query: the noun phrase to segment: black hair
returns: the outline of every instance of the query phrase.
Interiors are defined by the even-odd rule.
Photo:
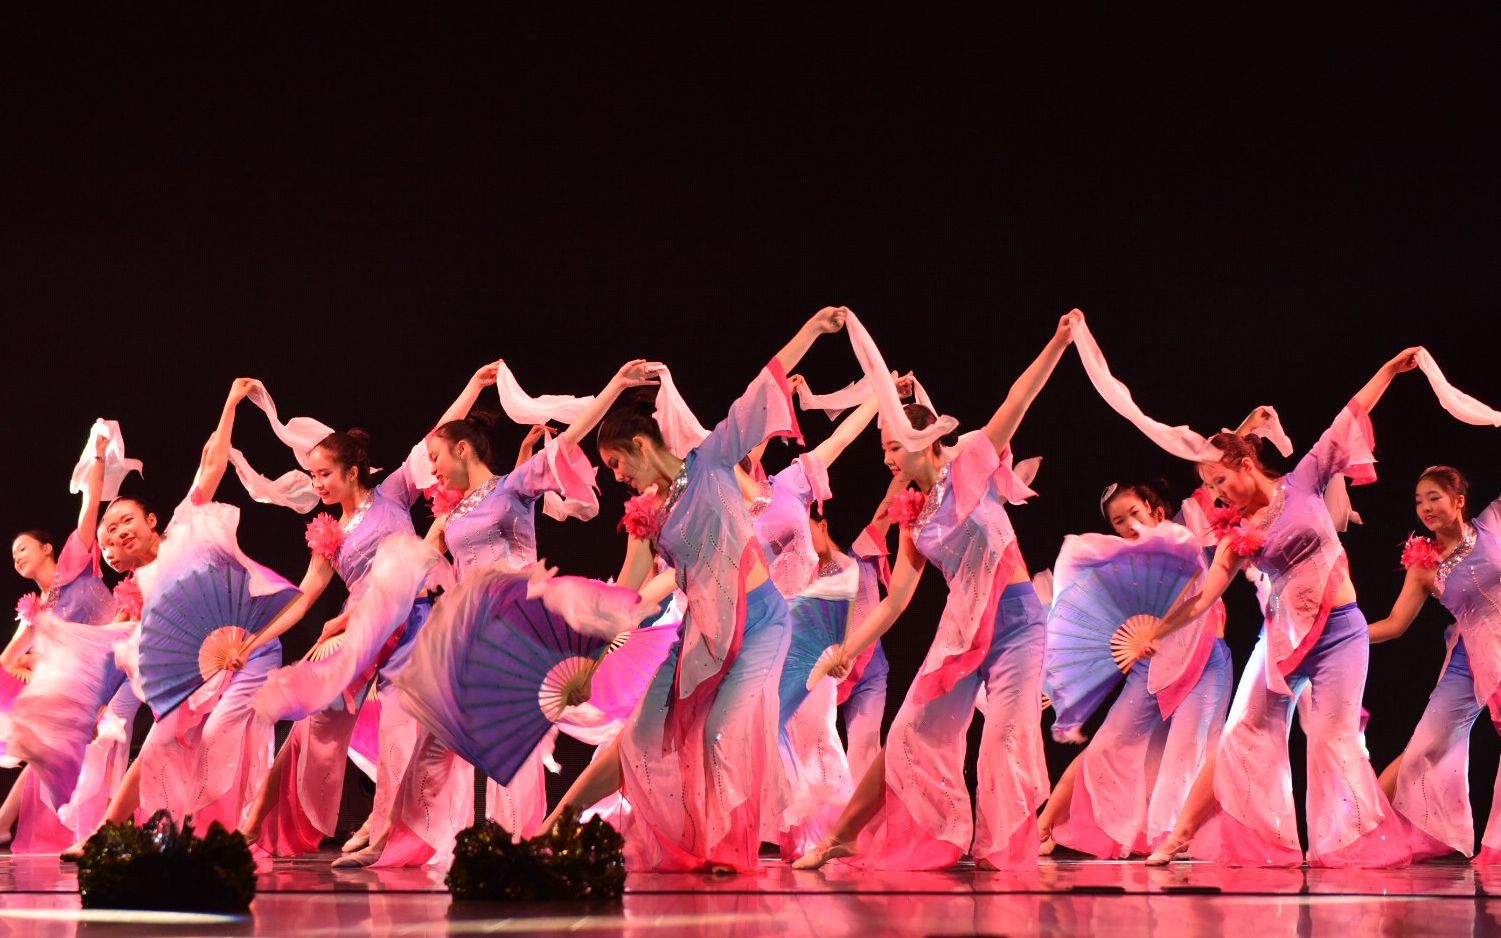
[[[373,480],[368,451],[371,438],[367,432],[359,428],[352,428],[346,431],[336,431],[326,436],[316,444],[315,449],[323,449],[340,465],[346,468],[353,467],[357,469],[359,485],[367,489],[373,486]]]
[[[1227,431],[1216,434],[1209,438],[1209,443],[1221,451],[1222,457],[1214,463],[1232,467],[1244,459],[1251,459],[1254,466],[1269,478],[1278,478],[1283,474],[1279,471],[1267,467],[1260,456],[1265,440],[1255,433],[1243,435]]]
[[[1160,511],[1164,519],[1171,517],[1173,512],[1168,499],[1168,485],[1164,479],[1159,478],[1151,481],[1135,481],[1113,484],[1106,489],[1100,500],[1100,510],[1105,519],[1109,521],[1109,506],[1116,499],[1125,495],[1134,495],[1151,511]]]
[[[56,538],[52,533],[42,529],[28,529],[19,532],[13,536],[12,543],[21,537],[30,537],[44,546],[52,548],[54,558],[59,554],[59,544]]]
[[[461,442],[468,443],[479,460],[496,474],[502,474],[493,461],[497,448],[495,439],[500,423],[499,416],[492,411],[478,410],[461,419],[450,421],[439,426],[432,434],[454,445]]]
[[[1453,467],[1445,465],[1435,465],[1427,468],[1419,476],[1418,483],[1426,480],[1432,482],[1442,489],[1453,498],[1467,496],[1469,485],[1468,480],[1461,471]],[[1467,513],[1462,508],[1460,517],[1467,517]]]
[[[923,430],[937,421],[937,415],[930,409],[924,405],[917,403],[903,404],[903,411],[914,430]],[[959,435],[956,430],[936,440],[934,446],[936,451],[938,446],[950,447],[957,446]]]
[[[633,388],[622,396],[617,403],[600,422],[596,435],[596,447],[625,450],[633,453],[637,451],[636,436],[645,436],[661,449],[667,448],[654,415],[657,389],[654,385]]]

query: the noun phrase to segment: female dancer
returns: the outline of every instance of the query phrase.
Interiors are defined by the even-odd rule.
[[[320,538],[315,530],[327,523],[316,520],[309,525],[309,543],[314,547],[300,589],[302,595],[247,645],[246,658],[296,625],[337,574],[354,598],[360,596],[378,549],[392,535],[416,536],[410,512],[422,492],[413,473],[411,457],[377,485],[371,475],[367,433],[354,430],[329,434],[308,454],[312,487],[324,505],[339,505],[338,534]],[[354,706],[346,707],[343,700],[295,723],[241,829],[248,842],[258,843],[273,856],[290,856],[315,850],[335,830],[349,743],[370,676],[362,675],[358,687],[351,688]],[[386,809],[410,757],[416,726],[394,699],[389,707],[382,703],[376,802]],[[399,669],[431,607],[430,599],[415,599],[398,638],[380,663],[383,675]],[[436,425],[465,418],[484,388],[496,383],[497,364],[491,363],[478,369]],[[349,618],[346,613],[326,624],[320,642],[341,633]],[[390,812],[372,809],[371,818],[378,826]]]
[[[484,413],[442,423],[429,437],[428,454],[440,487],[464,494],[435,524],[444,547],[451,556],[456,580],[477,564],[499,564],[519,569],[537,562],[535,506],[550,491],[568,499],[593,503],[592,468],[577,445],[626,388],[650,383],[658,365],[640,359],[626,363],[569,427],[546,441],[544,447],[517,470],[497,476],[490,465],[494,418]],[[473,769],[424,728],[393,802],[384,835],[334,861],[334,866],[418,866],[443,857],[450,850],[457,831],[467,824],[466,806],[472,805]],[[488,812],[511,831],[531,835],[545,812],[545,785],[540,751],[532,757],[509,786],[492,785],[487,791],[493,801]]]
[[[985,869],[1036,863],[1036,813],[1049,789],[1040,730],[1044,614],[1021,557],[1004,505],[1033,495],[1011,472],[1010,442],[1024,415],[1068,346],[1076,312],[1060,318],[1056,332],[1037,359],[1023,372],[982,432],[912,452],[894,437],[890,417],[882,424],[886,466],[913,479],[921,493],[898,502],[904,530],[887,597],[846,642],[832,673],[841,677],[853,660],[889,628],[909,603],[928,558],[941,566],[950,594],[932,648],[890,731],[884,752],[871,764],[831,835],[794,865],[807,870],[859,852],[862,864],[889,869],[939,869],[951,866],[969,851]],[[974,825],[963,772],[968,729],[980,689],[987,698],[979,764],[978,831]],[[923,405],[907,405],[905,411],[914,428],[930,425],[935,415]]]
[[[1467,855],[1474,849],[1474,829],[1469,800],[1468,775],[1470,731],[1478,715],[1489,706],[1493,719],[1501,725],[1501,604],[1501,498],[1474,519],[1467,516],[1468,480],[1455,468],[1435,465],[1423,471],[1416,485],[1416,512],[1432,537],[1410,537],[1402,558],[1407,570],[1403,588],[1388,617],[1370,624],[1371,642],[1384,642],[1404,634],[1430,594],[1456,617],[1446,664],[1406,750],[1382,773],[1381,782],[1394,807],[1411,824],[1415,861],[1457,852]],[[1476,863],[1501,863],[1501,799],[1497,797]]]
[[[250,699],[280,661],[280,643],[272,642],[259,649],[242,668],[225,672],[154,724],[138,756],[116,790],[103,820],[120,823],[138,813],[143,819],[164,808],[176,819],[192,815],[197,828],[204,831],[215,820],[232,830],[272,760],[273,726],[256,718]],[[281,590],[291,585],[242,555],[234,541],[239,509],[212,500],[228,464],[231,438],[237,405],[259,385],[253,379],[239,378],[232,385],[217,426],[206,444],[191,488],[176,510],[165,532],[158,531],[157,515],[141,500],[128,496],[115,499],[105,510],[101,526],[105,559],[115,569],[133,576],[149,606],[164,576],[229,557],[249,571],[253,580]],[[73,860],[83,853],[81,840],[62,855]],[[218,694],[207,713],[194,705],[206,706]]]
[[[16,572],[34,582],[40,592],[23,599],[18,611],[21,626],[0,657],[6,671],[29,670],[35,618],[46,611],[64,622],[96,626],[113,620],[116,610],[113,596],[102,580],[96,533],[105,486],[106,452],[111,436],[97,432],[93,437],[93,458],[85,474],[81,509],[75,529],[69,534],[60,553],[52,536],[39,530],[24,531],[13,540],[12,553]],[[86,767],[69,803],[56,806],[30,766],[22,770],[0,810],[0,846],[11,840],[11,827],[18,825],[13,851],[19,853],[57,853],[94,829],[128,761],[130,729],[138,704],[130,688],[121,686],[100,722],[100,735],[88,745],[84,758]],[[28,727],[30,734],[45,735],[44,728]],[[107,655],[108,645],[98,651]]]
[[[1039,819],[1043,855],[1051,853],[1054,842],[1107,860],[1148,852],[1169,835],[1195,778],[1215,748],[1225,719],[1233,677],[1230,652],[1223,638],[1223,607],[1212,607],[1196,634],[1179,633],[1185,640],[1173,653],[1154,656],[1150,667],[1133,667],[1099,731],[1061,777]],[[1087,556],[1091,564],[1109,563],[1115,557],[1128,557],[1143,546],[1172,550],[1180,546],[1191,556],[1202,557],[1197,540],[1187,529],[1167,521],[1168,504],[1157,486],[1144,483],[1109,486],[1101,500],[1101,511],[1117,536],[1091,535],[1066,541],[1064,551]]]
[[[650,539],[671,567],[688,604],[681,639],[657,672],[625,731],[584,770],[556,808],[587,806],[621,789],[631,809],[625,828],[627,864],[633,869],[747,872],[756,869],[770,772],[776,763],[777,683],[788,640],[786,603],[771,580],[769,565],[735,475],[737,463],[769,437],[798,435],[787,375],[819,336],[843,328],[847,310],[828,306],[809,319],[758,375],[722,422],[683,458],[672,452],[650,408],[621,407],[604,419],[597,437],[601,458],[617,480],[652,498],[656,505]]]
[[[1360,702],[1368,666],[1368,631],[1323,492],[1340,473],[1359,484],[1374,481],[1373,434],[1368,415],[1397,374],[1416,367],[1417,347],[1393,358],[1361,389],[1292,472],[1281,478],[1261,464],[1257,438],[1221,432],[1209,440],[1222,454],[1218,461],[1200,463],[1200,474],[1211,493],[1231,507],[1235,517],[1223,521],[1219,549],[1197,597],[1178,606],[1142,638],[1137,654],[1151,655],[1153,642],[1201,615],[1223,594],[1235,573],[1252,563],[1266,577],[1263,607],[1267,622],[1237,691],[1229,725],[1221,738],[1212,784],[1196,784],[1171,835],[1147,861],[1155,865],[1169,862],[1198,836],[1192,853],[1236,865],[1296,866],[1305,858],[1298,842],[1287,749],[1288,724],[1301,693],[1311,693],[1303,715],[1308,741],[1308,863],[1317,866],[1395,867],[1409,863],[1406,829],[1381,790],[1359,737]]]
[[[784,807],[780,839],[784,856],[793,860],[815,846],[829,833],[853,791],[853,780],[863,774],[878,752],[889,666],[878,642],[863,652],[844,681],[822,680],[810,692],[806,686],[808,674],[785,670],[781,681],[782,747],[791,785]],[[884,535],[891,522],[885,515],[893,497],[907,486],[908,480],[898,473],[869,525],[852,547],[853,557],[840,550],[829,536],[827,519],[813,506],[808,525],[819,561],[817,579],[802,592],[793,608],[793,648],[810,639],[799,635],[799,609],[803,603],[829,601],[848,605],[846,633],[855,628],[879,605],[885,552]],[[835,721],[843,709],[849,744],[841,742]],[[815,659],[825,648],[810,646],[804,660]]]

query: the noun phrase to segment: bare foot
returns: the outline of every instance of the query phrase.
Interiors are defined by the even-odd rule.
[[[1038,853],[1039,856],[1051,856],[1054,852],[1057,846],[1056,841],[1052,837],[1050,829],[1044,829],[1039,832],[1040,841]]]
[[[83,840],[78,842],[64,850],[60,855],[60,859],[65,862],[77,862],[82,859],[87,840]]]

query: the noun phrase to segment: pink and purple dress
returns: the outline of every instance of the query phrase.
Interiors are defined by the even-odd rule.
[[[943,571],[949,594],[933,643],[886,739],[884,805],[860,836],[856,865],[888,869],[940,869],[952,866],[968,851],[981,866],[999,868],[1035,865],[1038,846],[1036,813],[1050,791],[1040,727],[1046,614],[1030,582],[1009,582],[1025,569],[1004,503],[1019,503],[1034,494],[1012,472],[1009,448],[1003,458],[982,432],[963,437],[952,459],[942,469],[911,529],[916,548]],[[977,802],[972,810],[964,770],[968,731],[978,699],[982,699],[985,721],[979,756]]]
[[[774,436],[797,436],[797,424],[785,372],[773,359],[732,406],[726,418],[689,454],[667,497],[656,548],[673,568],[688,605],[681,637],[658,670],[619,741],[624,795],[631,809],[625,828],[627,865],[634,870],[687,871],[719,866],[747,873],[756,870],[763,823],[779,770],[777,685],[789,638],[787,605],[772,579],[748,591],[745,580],[758,560],[770,568],[734,471],[738,462],[764,440]]]
[[[1406,827],[1382,792],[1360,737],[1360,712],[1369,659],[1367,620],[1356,603],[1334,607],[1334,599],[1348,575],[1346,556],[1324,499],[1324,491],[1338,473],[1361,485],[1374,480],[1373,432],[1365,410],[1352,400],[1290,474],[1276,481],[1272,499],[1258,523],[1243,522],[1228,535],[1230,547],[1263,573],[1265,627],[1239,684],[1217,755],[1214,786],[1218,809],[1193,841],[1194,856],[1242,866],[1298,866],[1305,860],[1299,842],[1288,752],[1289,722],[1302,694],[1309,694],[1300,711],[1308,740],[1308,864],[1323,867],[1398,867],[1410,860]]]
[[[1066,818],[1051,829],[1056,843],[1106,860],[1150,852],[1170,835],[1195,779],[1217,744],[1225,721],[1233,680],[1231,655],[1223,638],[1224,606],[1217,602],[1208,613],[1164,639],[1150,662],[1132,668],[1117,699],[1083,753]],[[1171,552],[1202,567],[1203,556],[1198,539],[1183,526],[1166,521],[1130,540],[1102,533],[1068,537],[1054,570],[1060,584],[1068,567],[1105,566],[1145,550]]]
[[[280,642],[272,641],[258,649],[242,670],[216,672],[205,684],[168,713],[159,714],[139,753],[140,783],[137,819],[141,823],[163,808],[179,821],[191,815],[198,831],[217,821],[227,829],[236,829],[243,811],[261,785],[273,759],[274,725],[258,718],[251,700],[281,660]],[[153,604],[173,582],[207,568],[234,564],[247,572],[252,595],[265,595],[293,588],[285,580],[246,557],[239,549],[235,536],[240,514],[236,507],[216,502],[196,504],[189,497],[174,512],[156,559],[134,571],[145,605],[143,621],[150,618]],[[135,636],[116,653],[129,673],[142,631],[138,628]]]
[[[443,532],[457,581],[470,569],[484,564],[519,569],[537,562],[535,511],[538,502],[550,491],[570,500],[591,503],[596,497],[589,483],[592,473],[582,450],[552,438],[532,458],[509,474],[493,477],[469,490],[450,512]],[[474,770],[427,729],[419,727],[411,758],[390,808],[390,834],[375,867],[417,866],[450,859],[456,834],[472,822]],[[488,782],[486,814],[516,834],[530,836],[538,831],[546,813],[544,747],[539,747],[507,786]]]
[[[1449,634],[1449,654],[1440,678],[1405,751],[1392,804],[1411,826],[1415,861],[1457,852],[1467,855],[1474,849],[1475,837],[1469,795],[1469,745],[1472,725],[1483,710],[1490,709],[1492,720],[1501,728],[1501,500],[1495,501],[1474,520],[1458,547],[1436,561],[1433,589],[1443,606],[1455,616],[1456,624]],[[1501,797],[1497,797],[1493,804],[1476,864],[1501,863]]]
[[[16,726],[19,748],[33,754],[34,769],[22,778],[21,803],[12,853],[57,853],[93,831],[105,813],[109,799],[128,765],[130,736],[139,702],[114,664],[112,645],[123,627],[106,627],[116,616],[116,602],[102,580],[98,546],[86,547],[75,531],[68,536],[57,562],[52,585],[38,600],[35,621],[29,623],[38,660],[37,672],[13,715],[24,725]],[[62,775],[77,779],[70,797],[60,803],[43,779],[55,757]],[[74,714],[71,707],[52,708],[45,699],[60,694],[71,698],[82,692],[89,698],[86,713]],[[91,679],[82,683],[78,677],[87,671]]]
[[[882,644],[878,641],[857,657],[848,676],[838,684],[836,700],[845,723],[846,752],[852,778],[859,779],[865,774],[881,749],[881,729],[885,711],[889,666]],[[870,525],[851,546],[852,557],[859,566],[859,585],[853,612],[861,621],[880,603],[880,585],[890,580],[884,532]]]
[[[275,806],[262,822],[259,846],[273,856],[291,856],[317,850],[322,841],[335,833],[349,748],[368,689],[368,679],[358,681],[348,699],[297,721],[283,746],[288,748],[286,769],[280,776]],[[349,590],[351,603],[365,594],[363,586],[382,543],[394,535],[416,536],[410,513],[421,492],[413,480],[410,459],[375,486],[349,518],[341,523],[342,536],[330,563]],[[394,694],[382,694],[378,721],[376,773],[376,804],[372,811],[372,839],[378,837],[389,814],[389,802],[410,759],[416,736],[416,724],[405,712]],[[379,667],[382,677],[399,669],[432,605],[427,599],[412,603],[405,624],[392,639]]]

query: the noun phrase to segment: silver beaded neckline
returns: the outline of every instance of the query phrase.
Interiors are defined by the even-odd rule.
[[[449,523],[466,515],[476,507],[499,483],[500,477],[492,475],[489,479],[477,486],[464,496],[455,506],[449,516]]]
[[[1435,590],[1441,594],[1447,579],[1454,569],[1468,557],[1477,542],[1477,534],[1474,528],[1470,526],[1466,526],[1464,534],[1459,543],[1439,562],[1434,575]]]
[[[914,536],[924,528],[938,512],[947,493],[950,467],[951,463],[946,463],[939,471],[934,483],[925,498],[923,506],[913,524],[913,530]]]

